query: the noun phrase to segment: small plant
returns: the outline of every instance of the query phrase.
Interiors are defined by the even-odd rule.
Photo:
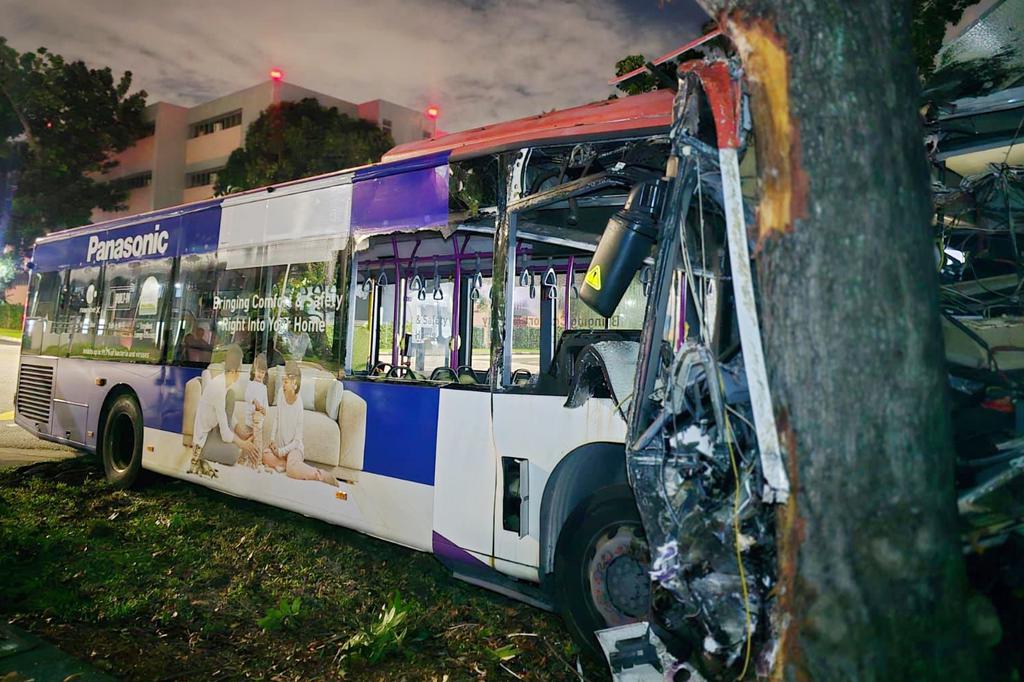
[[[503,662],[511,660],[519,655],[520,651],[515,645],[510,644],[494,649],[488,649],[489,653],[497,660]]]
[[[290,600],[282,598],[277,606],[269,608],[265,615],[257,620],[257,624],[262,628],[268,631],[275,631],[285,627],[289,627],[293,625],[300,613],[300,597]]]
[[[356,659],[360,659],[372,664],[379,661],[393,650],[401,647],[407,633],[408,627],[406,623],[410,610],[410,605],[402,600],[400,594],[395,592],[389,602],[382,607],[377,621],[368,628],[357,632],[342,644],[339,651],[341,659],[350,656]]]

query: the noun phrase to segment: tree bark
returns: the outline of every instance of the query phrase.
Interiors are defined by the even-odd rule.
[[[965,620],[966,580],[959,544],[933,246],[931,242],[929,181],[917,106],[918,84],[910,46],[910,2],[892,0],[698,0],[721,23],[738,48],[751,90],[761,190],[756,239],[762,325],[774,403],[794,494],[779,516],[779,605],[783,633],[773,679],[798,680],[971,680],[979,677]]]

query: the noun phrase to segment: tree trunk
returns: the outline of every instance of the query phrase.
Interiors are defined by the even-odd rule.
[[[927,166],[916,106],[918,87],[910,46],[909,1],[883,0],[699,0],[720,22],[737,45],[751,89],[761,191],[756,238],[763,332],[775,408],[794,493],[779,519],[779,601],[783,627],[775,680],[977,680],[977,662],[972,659],[965,611],[967,588],[957,529],[952,448],[947,413]]]

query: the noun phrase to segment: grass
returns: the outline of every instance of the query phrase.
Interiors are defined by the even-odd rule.
[[[20,342],[22,339],[22,331],[19,329],[0,329],[0,338],[17,341]]]
[[[0,614],[77,656],[125,680],[194,679],[396,679],[453,680],[491,677],[536,680],[576,679],[577,653],[560,621],[554,616],[455,581],[433,557],[265,505],[232,498],[194,485],[151,475],[141,491],[118,492],[105,483],[95,462],[79,458],[0,473]],[[589,679],[606,676],[598,662],[583,661]]]

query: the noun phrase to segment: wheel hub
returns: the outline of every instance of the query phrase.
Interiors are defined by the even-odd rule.
[[[597,543],[594,556],[587,568],[593,602],[598,611],[609,626],[617,626],[637,621],[646,615],[650,598],[649,559],[645,540],[637,536],[638,527],[622,525],[600,538]]]

